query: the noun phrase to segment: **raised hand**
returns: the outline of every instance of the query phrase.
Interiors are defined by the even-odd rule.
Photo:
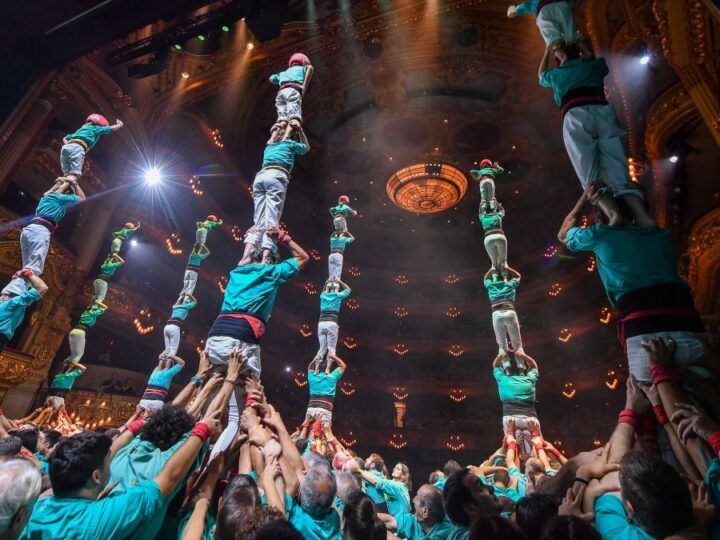
[[[627,409],[631,409],[639,414],[643,414],[649,411],[651,407],[650,403],[641,389],[635,377],[631,375],[627,381],[626,403],[625,408]]]
[[[671,365],[674,363],[674,359],[677,346],[676,342],[671,338],[667,339],[667,344],[662,338],[654,337],[647,343],[643,343],[642,346],[648,354],[649,362],[651,366],[662,365]]]
[[[572,487],[568,489],[564,498],[558,509],[558,515],[573,516],[579,517],[587,521],[592,521],[595,515],[591,512],[583,514],[581,508],[586,487],[587,486],[581,484],[581,486],[577,493],[573,493],[573,489]]]
[[[720,430],[720,425],[710,418],[704,415],[694,406],[690,404],[676,403],[677,410],[672,415],[671,420],[677,427],[678,436],[685,445],[691,436],[696,436],[708,441],[711,434]]]

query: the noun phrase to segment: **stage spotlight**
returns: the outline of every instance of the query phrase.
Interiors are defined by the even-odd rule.
[[[135,239],[131,239],[130,242],[131,247],[136,247],[138,244],[137,240]]]
[[[181,74],[181,77],[184,79],[188,79],[190,75],[187,71],[183,71]]]
[[[673,155],[669,157],[669,161],[672,163],[676,163],[679,161],[679,157],[677,155]]]
[[[650,60],[650,56],[647,54],[645,54],[640,57],[639,62],[643,65],[644,65],[648,64]]]
[[[291,372],[291,368],[290,366],[286,366],[285,370],[288,374],[289,373]]]
[[[162,180],[162,175],[160,171],[155,168],[151,168],[145,173],[144,178],[145,181],[148,185],[153,186],[159,184]]]
[[[251,42],[249,42],[246,47],[247,47],[248,50],[253,50],[254,48],[254,44]]]

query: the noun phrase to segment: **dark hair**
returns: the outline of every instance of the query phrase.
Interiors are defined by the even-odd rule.
[[[37,428],[33,427],[28,429],[22,429],[16,432],[16,435],[20,438],[22,442],[22,446],[32,453],[37,452],[38,434]]]
[[[464,484],[464,480],[467,475],[472,474],[470,470],[465,468],[453,473],[446,481],[443,491],[443,500],[445,505],[446,513],[455,524],[461,525],[466,527],[470,527],[470,517],[464,509],[464,505],[472,500],[472,495],[470,491]]]
[[[260,508],[260,497],[255,480],[250,475],[241,474],[234,477],[227,485],[224,491],[222,505],[217,515],[216,532],[218,538],[232,540],[236,539],[235,532],[249,522],[253,522],[256,511]]]
[[[623,499],[630,503],[635,513],[634,522],[653,536],[663,538],[690,526],[693,521],[693,513],[691,495],[683,479],[670,464],[647,453],[641,452],[630,452],[624,455],[620,463],[620,483]]]
[[[52,429],[43,429],[42,432],[44,438],[45,444],[48,448],[52,448],[54,446],[59,442],[63,435],[59,431]]]
[[[384,459],[380,455],[376,453],[372,453],[366,461],[366,466],[370,470],[376,470],[382,473],[385,468],[385,464]]]
[[[559,502],[557,497],[545,494],[532,494],[522,498],[517,502],[515,514],[516,522],[530,539],[538,538],[542,531],[543,526],[556,515],[559,507]]]
[[[542,535],[538,537],[541,540],[601,540],[601,536],[594,527],[584,520],[576,516],[554,516],[546,525],[542,531]]]
[[[158,410],[150,416],[142,428],[139,435],[140,439],[144,440],[149,442],[162,451],[165,451],[177,443],[184,434],[191,430],[195,422],[188,412],[182,407],[171,404],[165,404],[162,408]]]
[[[343,532],[350,535],[353,540],[384,540],[387,535],[387,530],[385,524],[379,519],[372,499],[367,495],[359,491],[351,494],[348,498],[343,510]]]
[[[15,436],[12,436],[0,439],[0,458],[11,458],[17,455],[20,451],[22,447],[22,441],[19,437]]]
[[[283,520],[284,516],[278,509],[258,506],[253,508],[251,512],[239,514],[238,513],[226,514],[221,527],[220,515],[219,513],[216,527],[215,538],[219,540],[256,540],[258,532],[270,523],[277,521]],[[273,536],[264,536],[264,538],[276,538]]]
[[[457,461],[453,460],[447,460],[443,467],[443,472],[446,478],[449,478],[453,474],[458,471],[462,469],[461,465]]]
[[[444,521],[445,517],[445,509],[443,505],[443,499],[442,494],[438,488],[429,484],[424,485],[420,489],[427,487],[423,496],[420,495],[420,490],[418,490],[418,496],[423,505],[428,508],[428,520],[434,524]]]
[[[307,439],[303,437],[297,437],[294,442],[296,449],[302,454],[304,451],[307,445]]]
[[[254,538],[256,540],[303,540],[302,534],[288,521],[284,519],[273,519],[256,531]]]
[[[495,471],[493,478],[495,482],[499,483],[505,486],[509,486],[510,477],[507,471],[499,469]]]
[[[469,540],[525,540],[525,536],[519,528],[509,520],[496,515],[490,516],[480,516],[473,524],[470,530],[469,536]]]
[[[102,433],[95,431],[85,431],[64,439],[58,443],[49,458],[49,472],[54,495],[62,495],[82,487],[90,478],[94,470],[101,469],[111,446],[111,440]]]

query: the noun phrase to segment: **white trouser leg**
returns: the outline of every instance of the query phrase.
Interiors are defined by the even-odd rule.
[[[275,242],[266,232],[268,226],[279,225],[284,205],[288,181],[287,174],[277,169],[267,169],[260,171],[256,176],[253,184],[254,220],[257,234],[262,235],[261,248],[274,250]]]
[[[51,233],[47,228],[39,224],[31,223],[22,230],[20,237],[20,243],[23,269],[30,269],[35,275],[40,276],[43,272],[50,244]],[[22,277],[12,278],[10,283],[3,290],[4,293],[13,294],[20,294],[26,291],[28,287],[26,282]]]
[[[239,348],[241,352],[246,358],[246,368],[250,370],[253,376],[256,380],[260,380],[261,368],[260,345],[246,342],[227,336],[213,336],[208,338],[205,350],[211,364],[227,366],[231,352],[235,347]]]
[[[497,233],[486,236],[484,240],[484,244],[491,261],[493,269],[499,269],[507,265],[507,240],[504,234]]]
[[[72,329],[68,335],[68,339],[70,350],[70,355],[69,360],[74,361],[79,361],[84,354],[86,339],[86,332],[81,329]]]
[[[493,180],[489,177],[485,177],[481,180],[480,184],[481,204],[487,203],[491,201],[495,198],[495,185]]]
[[[565,1],[551,3],[541,9],[536,18],[536,22],[546,46],[559,39],[563,39],[569,43],[573,42],[576,37],[576,26],[572,6]]]
[[[316,354],[316,357],[322,359],[328,351],[328,329],[327,325],[328,323],[324,321],[320,321],[318,324],[317,333],[319,345],[319,348]]]
[[[343,215],[339,215],[334,217],[333,221],[334,229],[337,231],[343,232],[347,231],[347,223],[346,219]]]
[[[183,293],[193,294],[195,288],[197,283],[198,275],[197,271],[190,269],[186,269],[184,276],[183,283]]]
[[[278,122],[297,119],[302,123],[302,95],[297,89],[289,87],[279,91],[276,97],[276,106],[278,117]]]
[[[179,345],[181,335],[181,331],[179,326],[175,324],[166,324],[164,328],[164,333],[165,349],[163,352],[164,355],[176,355]]]
[[[494,311],[492,319],[497,342],[500,352],[507,352],[507,335],[509,335],[511,344],[515,352],[524,353],[520,332],[519,323],[515,310],[506,309],[502,310]]]
[[[682,331],[667,331],[630,337],[626,341],[626,349],[629,371],[638,381],[647,382],[652,381],[649,359],[646,351],[641,345],[649,342],[651,338],[657,336],[666,341],[671,337],[676,343],[677,347],[674,361],[676,365],[684,367],[696,363],[702,358],[704,353],[702,343],[696,338],[692,332]]]
[[[339,253],[331,253],[328,258],[329,278],[341,278],[342,271],[343,265],[343,254]]]
[[[199,244],[205,244],[207,239],[208,232],[208,228],[201,227],[196,229],[196,243]]]
[[[230,397],[228,405],[228,424],[220,435],[213,448],[210,457],[210,461],[221,452],[229,448],[238,430],[239,425],[240,411],[234,391]]]
[[[95,296],[94,299],[99,302],[104,302],[107,292],[108,287],[108,283],[104,279],[96,278],[93,283]]]

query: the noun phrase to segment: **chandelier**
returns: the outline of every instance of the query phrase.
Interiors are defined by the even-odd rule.
[[[434,213],[446,210],[455,205],[464,195],[468,186],[467,176],[459,169],[449,164],[438,161],[430,161],[409,165],[395,172],[387,181],[386,190],[389,197],[397,206],[406,210],[417,213]]]

